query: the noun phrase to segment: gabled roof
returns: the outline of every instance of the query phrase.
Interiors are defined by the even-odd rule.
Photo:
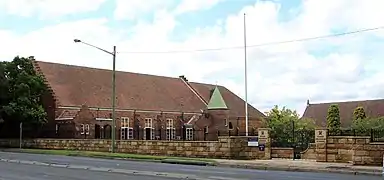
[[[211,97],[209,102],[207,106],[207,109],[213,110],[214,109],[228,109],[226,104],[220,92],[220,91],[217,86],[216,86]]]
[[[304,113],[302,117],[305,118],[311,118],[315,120],[318,126],[326,127],[326,119],[328,111],[329,106],[333,104],[338,104],[340,112],[340,119],[342,127],[348,127],[352,124],[353,114],[355,108],[360,106],[364,108],[366,115],[373,118],[377,117],[384,116],[384,99],[377,99],[375,100],[350,101],[342,102],[332,102],[326,103],[310,104],[308,103]]]
[[[194,112],[200,113],[207,108],[206,104],[198,98],[184,82],[179,78],[175,78],[135,73],[116,71],[116,107],[122,109],[133,109],[163,111]],[[44,76],[56,97],[59,106],[75,106],[79,107],[84,104],[90,107],[99,107],[106,108],[111,107],[112,85],[112,74],[111,70],[100,69],[39,61],[35,61],[35,66]],[[227,105],[231,116],[244,116],[244,102],[241,98],[222,86],[217,86],[220,90],[221,94]],[[210,92],[216,86],[209,84],[187,82],[207,103],[210,98]],[[265,117],[262,113],[253,107],[249,105],[249,117]]]

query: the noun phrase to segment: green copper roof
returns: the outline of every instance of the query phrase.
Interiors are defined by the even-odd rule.
[[[207,106],[208,109],[227,109],[227,106],[217,86],[216,86],[213,93]]]

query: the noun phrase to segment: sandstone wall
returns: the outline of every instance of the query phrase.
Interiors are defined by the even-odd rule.
[[[355,165],[383,165],[384,143],[372,143],[369,136],[327,136],[327,129],[317,129],[316,132],[316,162],[331,162],[352,163]]]
[[[294,157],[294,148],[284,148],[276,147],[272,147],[271,151],[272,155],[271,153],[272,158],[278,158],[293,159]]]
[[[384,143],[370,143],[370,137],[362,136],[329,136],[327,142],[327,162],[342,162],[346,163],[347,162],[352,163],[356,165],[382,165],[383,158],[384,152]]]
[[[356,139],[353,149],[352,156],[353,154],[353,164],[358,165],[382,165],[383,161],[384,149],[384,143],[371,143],[369,137],[364,137],[366,138],[362,138]]]
[[[326,152],[327,154],[327,162],[352,162],[353,153],[353,149],[357,140],[358,141],[363,137],[345,136],[329,136],[327,140]]]
[[[316,158],[316,145],[315,143],[311,143],[307,149],[305,151],[301,152],[301,159],[306,159],[315,160]]]
[[[117,145],[116,151],[123,153],[145,154],[152,155],[177,156],[189,157],[212,158],[241,159],[269,159],[268,151],[269,147],[265,147],[265,151],[259,151],[259,147],[248,147],[248,137],[219,137],[219,141],[156,141],[132,140],[116,141]],[[111,140],[81,139],[35,139],[31,140],[23,140],[23,148],[55,149],[77,150],[88,151],[98,151],[105,152],[110,151]],[[19,140],[0,140],[0,147],[19,147]]]

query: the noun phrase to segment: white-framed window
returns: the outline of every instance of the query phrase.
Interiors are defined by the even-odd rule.
[[[133,129],[134,128],[130,127],[130,119],[127,117],[121,117],[121,139],[125,140],[129,139],[133,139]]]
[[[85,128],[84,124],[80,124],[80,131],[82,135],[85,134]]]
[[[121,117],[121,126],[122,128],[129,127],[129,118],[127,117]]]
[[[145,118],[145,128],[152,128],[152,118]]]
[[[174,126],[174,122],[173,119],[167,119],[166,122],[166,134],[167,140],[174,140],[175,138],[176,130]]]
[[[186,140],[193,140],[193,128],[186,128]]]
[[[144,139],[147,139],[147,135],[148,133],[149,137],[148,139],[152,140],[155,139],[155,135],[153,126],[152,122],[152,118],[145,118],[145,125],[143,131],[144,129]]]
[[[90,126],[91,125],[87,124],[85,126],[85,132],[88,136],[90,132]]]

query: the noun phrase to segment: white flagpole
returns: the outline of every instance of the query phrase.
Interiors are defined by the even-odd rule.
[[[246,22],[245,15],[246,15],[244,12],[244,56],[245,72],[245,113],[246,129],[246,136],[248,136],[248,107],[247,90],[247,58],[246,41]]]

